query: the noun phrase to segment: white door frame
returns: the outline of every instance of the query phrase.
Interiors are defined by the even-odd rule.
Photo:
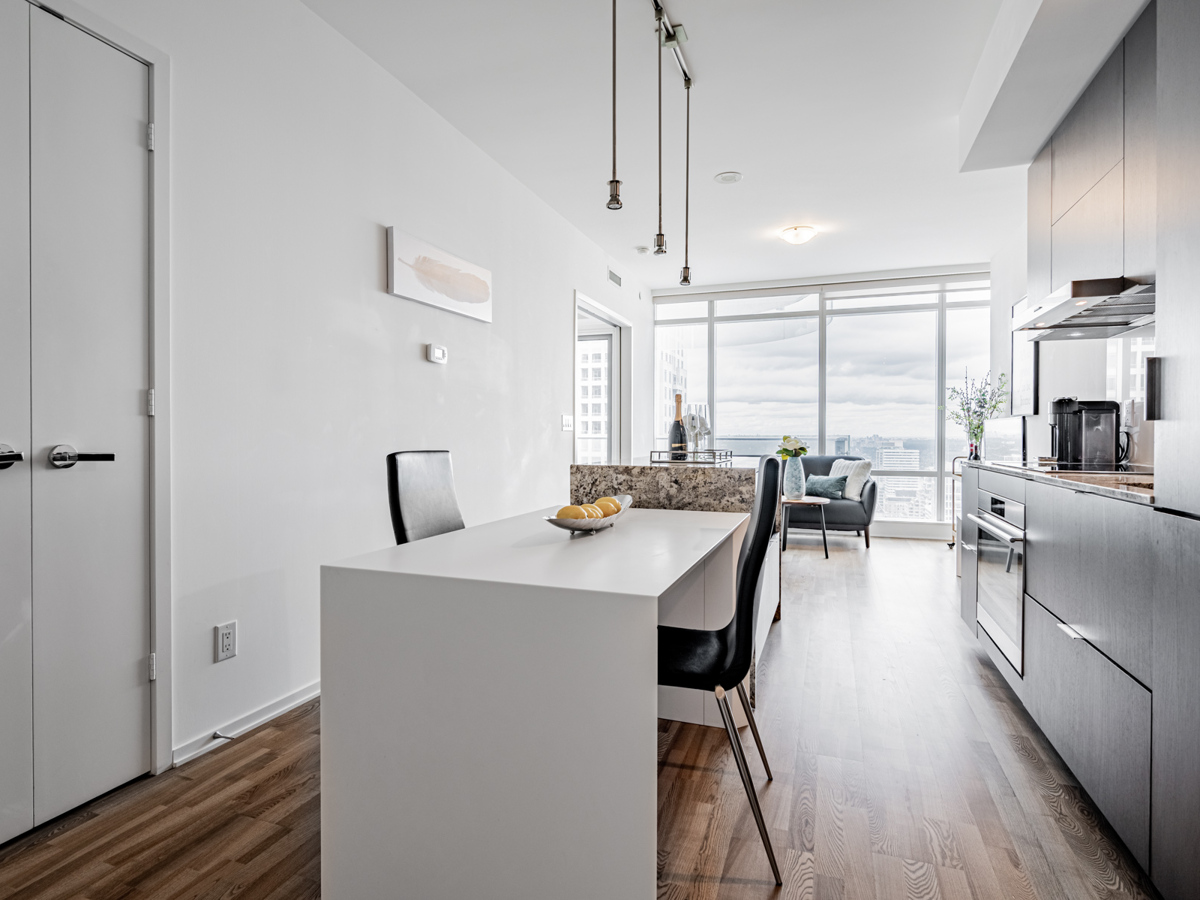
[[[150,421],[150,579],[151,651],[155,658],[156,678],[151,683],[151,749],[152,771],[155,775],[171,767],[173,744],[172,713],[172,581],[171,577],[170,376],[170,295],[169,174],[170,130],[169,123],[170,57],[71,0],[28,1],[149,66],[149,114],[153,127],[153,149],[150,162],[150,215],[149,386],[154,396],[154,414]]]
[[[574,350],[579,338],[578,315],[581,310],[613,327],[619,350],[619,415],[611,418],[618,433],[609,445],[615,450],[611,454],[611,463],[616,464],[630,464],[632,456],[632,322],[609,308],[597,303],[576,289],[574,293],[574,310],[572,318],[573,337],[572,344],[572,381],[573,387],[571,409],[578,407],[579,389],[578,370]],[[573,442],[573,449],[577,444],[577,437]]]

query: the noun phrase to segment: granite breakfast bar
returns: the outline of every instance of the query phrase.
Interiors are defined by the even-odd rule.
[[[728,512],[750,512],[754,497],[757,458],[737,458],[733,465],[674,463],[650,464],[648,460],[629,465],[571,465],[571,503],[584,503],[605,495],[630,494],[638,508]]]

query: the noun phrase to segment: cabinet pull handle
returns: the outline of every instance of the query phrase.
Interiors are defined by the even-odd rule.
[[[1065,634],[1073,640],[1080,640],[1084,637],[1078,632],[1067,624],[1059,622],[1057,625]]]
[[[1000,540],[1011,544],[1024,542],[1024,533],[1014,530],[1009,530],[1011,526],[1005,527],[987,520],[975,514],[968,514],[967,518],[994,537]]]

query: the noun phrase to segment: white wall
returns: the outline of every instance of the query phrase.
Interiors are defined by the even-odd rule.
[[[653,354],[650,291],[626,279],[624,291],[607,281],[605,254],[367,57],[296,0],[83,0],[86,6],[171,56],[174,589],[174,745],[181,745],[319,679],[318,565],[389,544],[392,539],[386,504],[384,454],[397,449],[444,448],[452,450],[461,505],[468,525],[567,500],[573,435],[560,431],[559,416],[572,411],[573,291],[578,289],[634,321],[634,453],[649,452]],[[494,272],[495,320],[491,326],[386,295],[385,225],[394,224]],[[212,661],[212,626],[230,619],[239,621],[239,657],[215,666]],[[449,366],[426,364],[422,344],[432,341],[449,346]]]

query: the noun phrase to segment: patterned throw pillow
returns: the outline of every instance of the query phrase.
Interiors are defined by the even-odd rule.
[[[850,460],[840,459],[833,462],[830,471],[830,476],[847,476],[847,481],[844,493],[846,499],[857,501],[861,501],[863,488],[870,475],[871,465],[870,460]]]
[[[809,475],[806,481],[805,489],[807,496],[821,497],[833,500],[842,499],[847,481],[847,476],[825,476]]]

